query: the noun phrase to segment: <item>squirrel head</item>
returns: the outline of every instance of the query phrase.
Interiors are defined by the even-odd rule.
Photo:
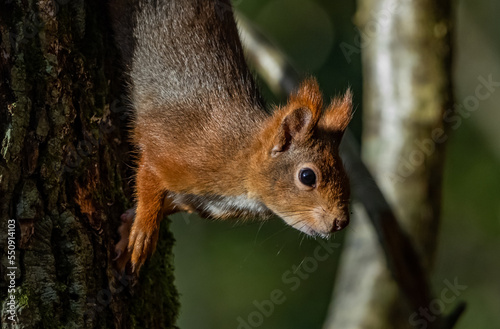
[[[339,154],[339,145],[345,130],[352,117],[352,97],[349,89],[342,98],[334,99],[327,108],[323,108],[322,95],[315,79],[309,78],[302,83],[297,91],[290,96],[286,105],[276,110],[260,136],[249,180],[249,191],[256,196],[289,225],[309,235],[316,236],[326,236],[345,227],[349,221],[349,204],[350,194],[349,181]]]

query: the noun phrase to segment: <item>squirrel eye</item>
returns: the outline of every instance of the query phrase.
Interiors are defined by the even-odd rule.
[[[307,186],[314,187],[316,183],[316,175],[314,171],[312,169],[308,168],[304,168],[299,171],[299,181],[303,184]]]

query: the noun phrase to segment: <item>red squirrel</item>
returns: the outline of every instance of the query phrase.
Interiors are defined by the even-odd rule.
[[[138,270],[157,245],[160,222],[164,216],[181,211],[198,212],[202,217],[219,219],[240,218],[268,218],[276,214],[289,225],[309,235],[325,237],[345,227],[349,221],[348,207],[350,195],[349,182],[338,151],[341,138],[352,116],[351,92],[347,91],[343,97],[334,100],[327,106],[323,107],[323,98],[315,78],[306,79],[289,98],[287,104],[267,111],[246,62],[229,0],[160,0],[154,1],[140,0],[116,1],[112,5],[116,41],[122,53],[129,80],[130,99],[133,109],[133,142],[140,150],[136,178],[136,207],[122,215],[122,224],[119,229],[121,237],[115,248],[119,268],[123,268],[131,260],[133,272]]]

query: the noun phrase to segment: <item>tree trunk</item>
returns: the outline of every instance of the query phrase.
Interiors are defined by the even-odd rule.
[[[356,20],[362,36],[361,44],[364,81],[364,106],[363,157],[396,214],[400,224],[412,241],[428,274],[432,267],[436,245],[439,222],[443,147],[447,137],[443,125],[443,113],[451,107],[452,98],[451,77],[451,13],[449,1],[360,0]],[[324,329],[335,328],[353,329],[358,328],[405,328],[414,325],[417,318],[410,318],[411,313],[419,311],[401,303],[400,293],[388,269],[375,232],[361,212],[356,212],[361,215],[356,218],[354,229],[348,236],[336,286],[331,317]],[[436,323],[427,320],[426,327],[435,327]],[[430,305],[419,305],[426,309]]]
[[[120,214],[132,205],[130,186],[133,173],[129,166],[131,159],[127,133],[128,118],[121,86],[117,52],[112,45],[106,2],[74,0],[9,0],[0,2],[0,211],[1,227],[0,245],[2,265],[0,297],[2,301],[2,328],[134,328],[173,328],[178,309],[177,294],[173,281],[172,252],[173,238],[168,229],[168,221],[163,221],[157,251],[141,271],[139,279],[116,272],[112,261]]]

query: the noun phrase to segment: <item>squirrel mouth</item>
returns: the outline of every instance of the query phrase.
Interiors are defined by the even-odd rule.
[[[310,227],[309,225],[305,224],[301,223],[303,224],[298,223],[290,226],[292,227],[307,235],[315,238],[318,237],[325,239],[327,239],[329,238],[331,234],[329,233],[325,233],[319,232]]]
[[[284,216],[279,213],[275,211],[275,214],[279,216],[286,224],[295,229],[311,237],[315,238],[319,237],[324,239],[328,239],[331,235],[332,231],[328,230],[326,226],[319,229],[316,229],[311,225],[303,218],[298,220],[296,216]]]

